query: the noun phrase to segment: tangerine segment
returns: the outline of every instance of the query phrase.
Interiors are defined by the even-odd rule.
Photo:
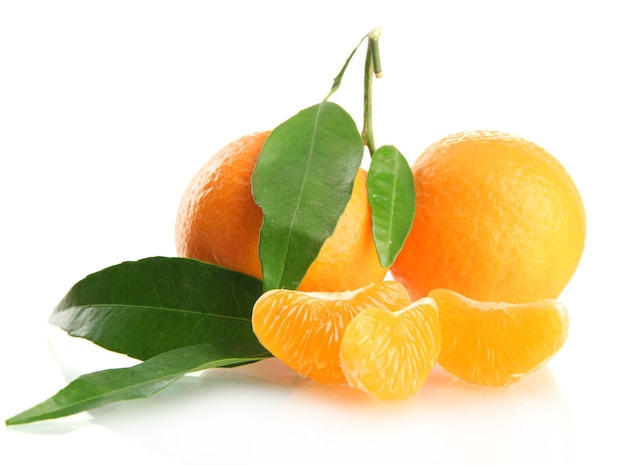
[[[428,293],[438,304],[443,340],[442,348],[438,363],[450,373],[469,382],[496,387],[509,385],[518,381],[525,375],[545,364],[563,345],[567,337],[569,320],[566,308],[557,300],[551,299],[522,304],[480,302],[446,289],[436,289]]]
[[[355,317],[346,328],[340,348],[340,358],[345,376],[349,384],[366,392],[381,400],[404,399],[418,392],[425,382],[439,355],[442,339],[436,304],[431,298],[425,297],[396,312],[392,312],[378,308],[372,308],[365,310]]]
[[[309,377],[320,383],[342,383],[346,381],[342,371],[339,359],[339,349],[345,328],[355,315],[368,308],[381,307],[396,310],[402,309],[410,303],[410,298],[405,288],[399,283],[392,281],[384,281],[369,285],[354,291],[336,292],[307,292],[281,289],[268,291],[261,296],[254,305],[252,316],[252,324],[254,332],[263,346],[274,355],[301,375]]]

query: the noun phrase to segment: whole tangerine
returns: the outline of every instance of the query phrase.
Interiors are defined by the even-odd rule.
[[[522,138],[496,131],[465,131],[448,136],[429,146],[412,166],[417,201],[415,219],[404,247],[391,269],[394,278],[405,285],[413,299],[424,297],[434,288],[447,288],[476,300],[521,303],[558,297],[573,275],[582,256],[586,234],[585,211],[581,197],[573,180],[556,158],[539,146]]]
[[[264,215],[254,200],[251,190],[251,178],[256,162],[270,131],[265,131],[244,136],[228,144],[211,157],[195,175],[183,193],[177,214],[175,229],[176,248],[178,255],[217,264],[261,279],[262,273],[258,250],[260,230]],[[366,183],[367,173],[360,168],[355,178],[352,195],[332,234],[326,241],[302,281],[298,289],[302,291],[341,291],[352,290],[383,280],[388,270],[380,265],[372,235],[372,219],[368,201]]]

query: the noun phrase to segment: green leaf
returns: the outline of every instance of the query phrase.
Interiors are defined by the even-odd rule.
[[[188,373],[215,367],[229,366],[257,361],[272,356],[257,344],[220,343],[222,344],[202,344],[184,347],[165,352],[132,367],[99,371],[81,376],[47,400],[7,420],[6,425],[15,425],[62,417],[103,406],[113,402],[148,397],[161,390]]]
[[[49,322],[65,329],[70,335],[86,338],[103,347],[142,360],[176,348],[203,343],[258,343],[251,326],[251,314],[254,303],[262,292],[262,283],[255,278],[214,265],[184,258],[152,257],[137,261],[122,263],[91,274],[73,286],[53,311]]]
[[[369,203],[372,211],[373,231],[374,240],[381,265],[387,267],[392,265],[403,246],[412,225],[415,213],[416,198],[412,173],[409,164],[401,153],[393,146],[387,145],[379,148],[373,154],[368,174],[367,182]]]
[[[274,129],[266,141],[252,176],[252,188],[255,201],[263,209],[264,219],[260,236],[259,254],[261,259],[265,290],[276,288],[296,289],[326,239],[331,235],[351,195],[354,179],[363,157],[363,143],[355,123],[348,113],[336,104],[325,101],[302,111]]]

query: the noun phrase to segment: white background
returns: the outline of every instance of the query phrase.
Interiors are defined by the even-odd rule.
[[[173,225],[179,198],[189,179],[212,153],[240,135],[273,127],[305,107],[319,102],[358,40],[373,27],[382,26],[381,48],[384,78],[375,82],[374,122],[377,144],[395,144],[412,162],[431,141],[464,129],[497,129],[521,135],[543,146],[561,161],[579,186],[588,214],[588,239],[582,264],[561,298],[570,311],[570,338],[560,353],[543,369],[508,389],[483,389],[459,382],[436,369],[420,394],[403,403],[374,403],[345,387],[330,387],[302,381],[272,360],[230,372],[221,370],[185,379],[147,400],[121,403],[65,419],[0,430],[1,463],[66,462],[183,464],[389,463],[540,464],[624,463],[623,329],[626,309],[621,292],[625,282],[624,171],[626,118],[624,13],[619,1],[427,2],[383,1],[285,2],[269,1],[106,1],[0,1],[0,169],[2,300],[0,331],[1,380],[0,415],[3,420],[49,397],[79,373],[126,363],[86,344],[75,346],[45,325],[50,310],[75,281],[108,265],[154,255],[174,255]],[[333,98],[361,123],[363,46]]]

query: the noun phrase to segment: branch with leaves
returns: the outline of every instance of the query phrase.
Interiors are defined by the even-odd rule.
[[[126,262],[98,271],[75,284],[53,311],[49,321],[74,336],[87,339],[109,350],[129,355],[138,361],[137,365],[127,368],[105,370],[81,376],[49,399],[7,420],[8,426],[61,417],[96,408],[112,402],[150,396],[188,373],[215,367],[230,367],[257,361],[271,356],[256,339],[251,326],[251,314],[254,303],[263,292],[276,288],[296,289],[326,239],[331,235],[350,197],[356,173],[362,163],[365,144],[372,156],[367,180],[368,198],[372,212],[373,236],[382,267],[391,266],[402,247],[410,229],[415,211],[415,195],[410,167],[400,151],[389,144],[375,149],[372,122],[372,77],[381,75],[378,45],[381,29],[375,29],[364,37],[350,55],[334,81],[330,92],[321,102],[301,111],[274,129],[265,143],[251,180],[254,198],[264,215],[259,246],[264,281],[214,265],[184,258],[153,257],[134,262]],[[365,70],[364,126],[360,134],[352,117],[342,107],[328,100],[340,86],[344,73],[357,49],[367,39],[368,45]]]

